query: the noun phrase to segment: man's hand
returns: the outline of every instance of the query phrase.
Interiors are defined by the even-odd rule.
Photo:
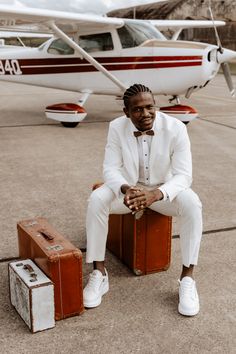
[[[138,211],[142,210],[147,207],[148,207],[153,203],[162,199],[163,199],[163,195],[161,191],[158,189],[150,191],[144,188],[136,187],[137,186],[131,187],[127,186],[123,188],[123,191],[125,191],[124,204],[135,213]]]

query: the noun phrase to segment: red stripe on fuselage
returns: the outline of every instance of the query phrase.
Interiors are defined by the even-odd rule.
[[[122,70],[126,71],[128,70],[149,69],[172,68],[178,67],[182,67],[197,66],[201,65],[201,62],[181,62],[177,63],[158,63],[154,64],[150,63],[134,64],[109,65],[104,65],[105,68],[110,71],[118,71]],[[94,66],[91,65],[87,66],[78,66],[46,67],[25,68],[21,68],[24,75],[40,74],[44,74],[75,73],[80,73],[93,72],[98,71]]]
[[[109,63],[128,63],[132,62],[132,63],[136,62],[165,61],[173,61],[198,60],[202,60],[202,56],[144,56],[136,57],[99,57],[95,58],[100,64]],[[35,58],[29,59],[18,59],[19,63],[24,66],[27,65],[58,65],[81,64],[90,64],[86,59],[82,59],[75,57],[67,58],[61,57],[63,58],[51,58],[33,59]]]
[[[94,58],[109,71],[151,69],[172,68],[181,67],[198,66],[202,66],[202,56],[164,56],[156,57],[150,56],[151,57],[144,56],[146,57],[125,57],[117,58],[119,57]],[[34,59],[18,59],[19,64],[23,75],[57,74],[70,73],[82,73],[98,71],[94,66],[90,64],[86,59],[74,58],[56,58]],[[2,60],[4,66],[5,60]]]

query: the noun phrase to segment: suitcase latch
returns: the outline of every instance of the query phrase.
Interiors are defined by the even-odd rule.
[[[29,273],[30,277],[31,277],[30,282],[34,282],[37,281],[37,275],[34,270],[32,266],[29,264],[25,264],[23,265],[23,263],[19,263],[15,265],[18,266],[23,266],[23,268],[23,269]]]

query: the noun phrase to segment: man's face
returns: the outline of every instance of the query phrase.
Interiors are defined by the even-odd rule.
[[[129,98],[129,104],[128,108],[124,108],[124,112],[128,118],[130,118],[132,122],[138,130],[143,131],[144,131],[152,129],[153,124],[155,117],[156,111],[155,106],[155,102],[151,93],[147,92],[142,92]]]

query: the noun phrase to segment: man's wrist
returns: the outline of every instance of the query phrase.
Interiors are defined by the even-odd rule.
[[[126,184],[125,184],[120,187],[121,193],[125,195],[128,189],[130,189],[130,186]]]
[[[164,197],[164,195],[160,189],[156,189],[155,191],[154,189],[155,196],[155,200],[158,201],[163,199]]]

